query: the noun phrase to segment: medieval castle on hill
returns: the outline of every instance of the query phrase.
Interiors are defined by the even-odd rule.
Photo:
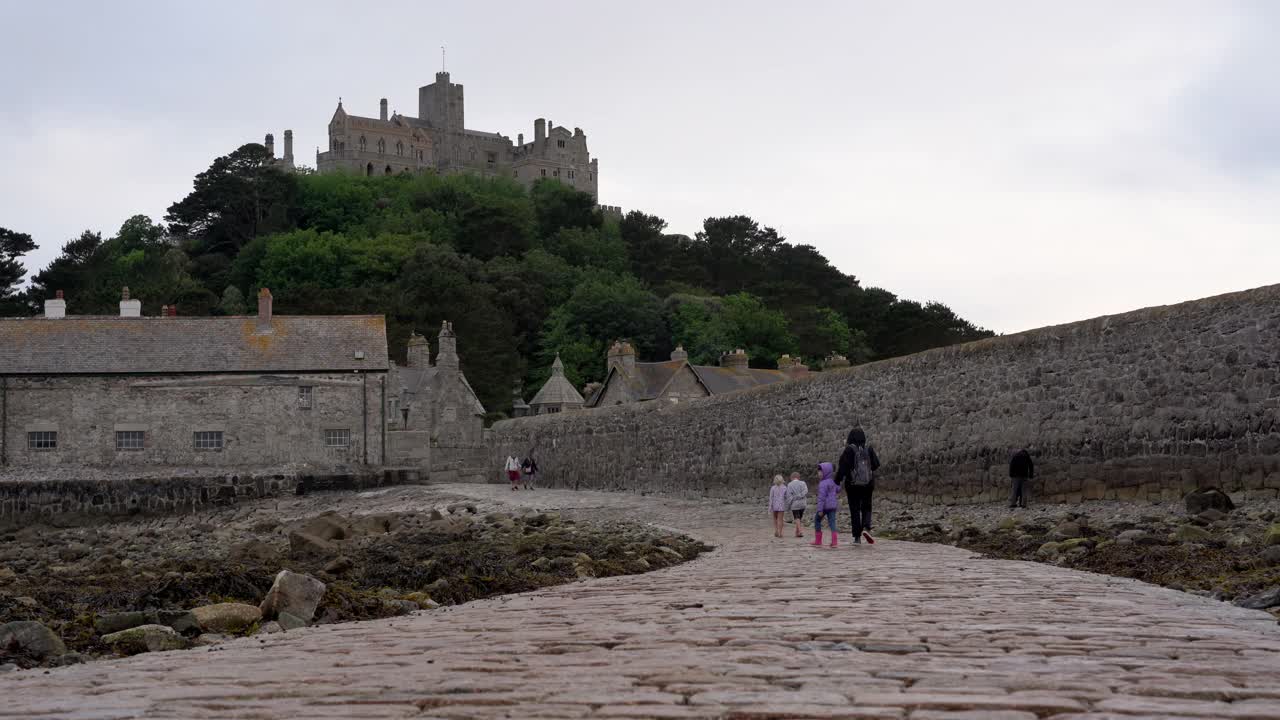
[[[371,176],[411,172],[466,173],[487,177],[510,177],[527,187],[541,178],[551,178],[598,198],[598,160],[591,158],[582,128],[569,129],[539,118],[535,120],[533,142],[526,143],[521,133],[515,142],[499,133],[467,129],[464,122],[464,86],[451,82],[449,72],[437,72],[434,83],[419,88],[417,117],[388,112],[388,101],[383,98],[377,118],[348,114],[340,99],[328,126],[328,150],[316,152],[317,172],[343,171]],[[285,168],[293,168],[292,130],[285,130],[284,156],[278,163]],[[274,155],[273,135],[266,135],[266,147]]]

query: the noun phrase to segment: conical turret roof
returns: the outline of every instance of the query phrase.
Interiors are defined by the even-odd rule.
[[[545,405],[574,404],[581,405],[585,401],[581,395],[564,376],[564,367],[558,353],[552,365],[552,375],[530,402],[530,406]]]

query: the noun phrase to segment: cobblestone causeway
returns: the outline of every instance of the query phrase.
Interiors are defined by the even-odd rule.
[[[693,563],[639,576],[594,580],[389,620],[326,626],[234,641],[216,648],[152,654],[0,679],[0,718],[870,718],[1031,720],[1035,718],[1280,718],[1280,626],[1268,615],[1149,585],[1032,563],[990,560],[947,546],[892,542],[818,550],[795,538],[775,539],[763,508],[602,493],[545,490],[512,493],[502,486],[449,486],[459,495],[539,507],[571,509],[577,517],[629,517],[676,528],[719,546]]]

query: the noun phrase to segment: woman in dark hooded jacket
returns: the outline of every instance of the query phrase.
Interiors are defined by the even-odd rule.
[[[872,511],[872,496],[875,484],[874,473],[881,464],[873,448],[867,445],[865,432],[860,428],[855,428],[849,432],[846,446],[840,457],[836,479],[845,489],[850,508],[853,543],[860,543],[864,536],[869,544],[875,542],[870,534]]]

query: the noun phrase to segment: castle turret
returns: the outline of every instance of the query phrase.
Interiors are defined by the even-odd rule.
[[[534,123],[534,139],[535,143],[539,143],[545,140],[547,131],[545,118],[537,118]]]
[[[456,339],[450,322],[443,321],[438,339],[438,351],[436,359],[436,365],[441,368],[457,369],[460,365],[456,347]]]
[[[265,136],[264,143],[268,156],[271,158],[275,158],[274,145],[274,135],[268,132]]]
[[[380,107],[379,116],[380,120],[384,121],[388,121],[388,101],[385,97],[380,100]]]
[[[284,164],[291,167],[294,165],[293,146],[293,134],[291,129],[286,129],[284,132],[284,154],[283,158]]]

